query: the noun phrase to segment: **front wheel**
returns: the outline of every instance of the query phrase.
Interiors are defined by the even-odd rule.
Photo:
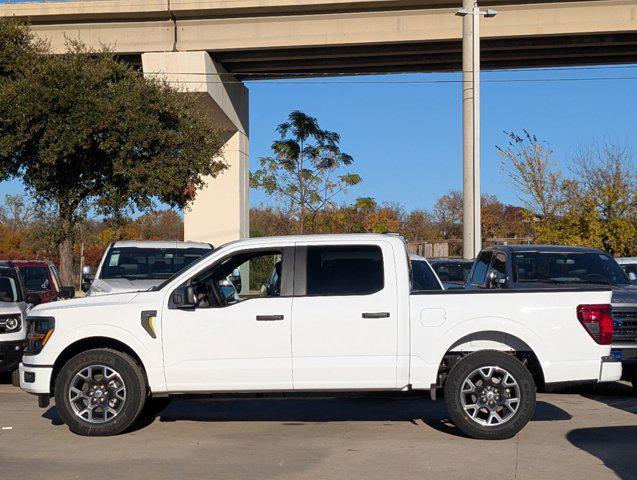
[[[479,351],[466,356],[455,365],[450,372],[445,385],[445,402],[451,419],[462,432],[473,438],[499,440],[513,437],[529,422],[533,415],[536,401],[536,389],[532,376],[523,364],[513,356],[499,351]]]
[[[146,383],[140,367],[129,355],[110,349],[94,349],[79,354],[67,362],[62,368],[55,382],[55,402],[60,417],[74,433],[87,436],[104,436],[115,435],[124,431],[137,419],[144,405],[146,397]]]

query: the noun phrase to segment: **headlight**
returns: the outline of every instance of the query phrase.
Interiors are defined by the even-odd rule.
[[[54,330],[55,322],[54,317],[27,317],[27,345],[24,351],[24,355],[36,355],[41,351],[48,341]]]
[[[8,316],[0,316],[0,333],[13,333],[19,331],[21,328],[22,324],[20,315],[12,315]]]

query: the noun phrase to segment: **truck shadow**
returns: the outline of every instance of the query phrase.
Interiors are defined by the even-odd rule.
[[[599,402],[611,407],[633,414],[637,414],[637,396],[631,386],[625,383],[617,382],[612,383],[595,385],[588,385],[576,387],[572,387],[556,391],[558,393],[564,393],[577,394],[589,399]]]
[[[459,436],[464,436],[449,420],[444,403],[421,398],[395,399],[386,397],[320,398],[267,398],[260,399],[247,398],[243,399],[207,399],[177,398],[163,411],[155,417],[143,419],[130,430],[135,431],[151,424],[158,418],[160,422],[194,421],[199,422],[276,422],[291,426],[301,426],[308,423],[365,421],[382,422],[408,422],[414,425],[426,425],[435,430],[448,434]],[[571,415],[562,409],[544,401],[539,401],[532,421],[562,421],[571,419]],[[42,415],[54,425],[63,425],[55,407],[51,407]]]
[[[614,471],[617,476],[624,480],[630,480],[637,479],[637,444],[637,425],[627,426],[597,427],[577,429],[569,432],[566,437],[574,446],[589,453],[603,462],[605,466]]]

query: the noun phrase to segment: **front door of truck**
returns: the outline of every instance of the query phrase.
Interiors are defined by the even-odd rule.
[[[269,248],[241,250],[230,254],[190,280],[196,299],[196,307],[185,309],[166,307],[162,320],[165,374],[169,391],[196,391],[287,390],[292,388],[291,333],[292,279],[294,248]],[[237,271],[241,271],[241,279],[237,278]]]
[[[393,248],[390,243],[357,242],[338,245],[326,245],[307,243],[297,243],[292,328],[292,343],[294,388],[299,390],[310,389],[384,389],[396,387],[397,352],[397,291]]]

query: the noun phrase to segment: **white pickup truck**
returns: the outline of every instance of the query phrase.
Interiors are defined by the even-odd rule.
[[[536,385],[563,382],[603,382],[619,380],[622,364],[609,354],[613,323],[610,314],[610,290],[586,287],[556,291],[476,291],[454,290],[416,291],[412,290],[410,264],[403,239],[393,235],[339,235],[257,238],[228,243],[196,261],[150,291],[115,294],[44,304],[32,310],[28,319],[28,343],[20,369],[21,389],[39,396],[40,406],[46,406],[53,395],[60,416],[73,432],[84,435],[113,435],[128,429],[142,413],[173,395],[242,392],[416,390],[436,392],[442,386],[449,415],[460,430],[475,438],[499,439],[512,437],[533,417]],[[229,298],[221,293],[220,285],[238,268],[244,276],[236,296]]]

